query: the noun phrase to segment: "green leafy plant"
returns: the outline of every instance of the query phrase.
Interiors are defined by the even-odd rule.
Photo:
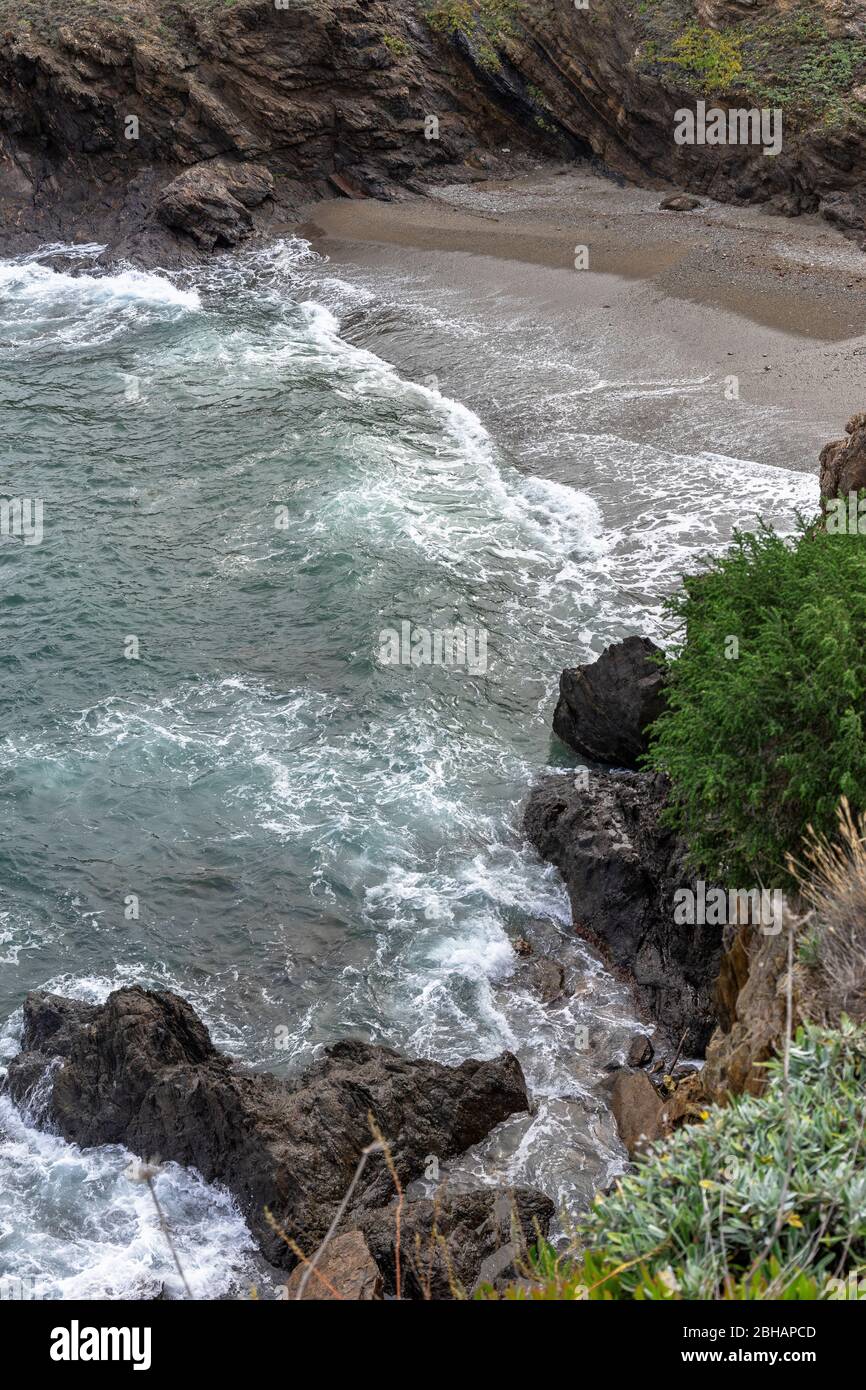
[[[764,1096],[737,1096],[727,1108],[712,1107],[704,1124],[686,1126],[654,1147],[608,1197],[599,1197],[579,1233],[592,1257],[581,1273],[608,1281],[607,1271],[616,1270],[616,1297],[678,1296],[695,1299],[756,1296],[757,1290],[778,1298],[791,1288],[804,1289],[799,1276],[806,1275],[826,1297],[827,1281],[866,1261],[866,1105],[866,1030],[845,1019],[838,1031],[805,1024],[791,1042],[786,1084],[782,1059],[769,1061],[770,1084]],[[659,1295],[659,1280],[669,1293]]]
[[[494,71],[501,66],[498,50],[514,34],[516,21],[521,7],[521,0],[432,0],[426,11],[427,21],[435,31],[462,36],[473,42],[480,65]]]
[[[669,1265],[651,1272],[644,1260],[627,1266],[602,1252],[587,1252],[580,1258],[565,1256],[546,1243],[531,1252],[530,1266],[523,1281],[500,1292],[489,1286],[481,1287],[475,1298],[486,1301],[678,1301],[684,1299],[679,1271]],[[832,1290],[827,1281],[805,1271],[785,1272],[776,1259],[767,1259],[751,1274],[737,1278],[729,1277],[717,1293],[717,1301],[758,1301],[770,1298],[783,1301],[816,1301],[828,1297]]]
[[[792,878],[787,856],[796,855],[808,828],[825,835],[835,830],[838,803],[846,796],[855,815],[866,810],[866,540],[858,534],[830,534],[816,526],[804,526],[796,539],[783,539],[764,526],[755,534],[737,533],[730,549],[684,581],[683,591],[669,601],[668,610],[686,640],[669,663],[668,709],[653,725],[647,763],[672,779],[666,819],[686,840],[692,867],[711,881],[776,887]]]
[[[397,36],[390,34],[384,34],[382,40],[384,44],[395,58],[400,58],[409,56],[412,51],[411,46],[406,39],[401,36]]]
[[[742,69],[741,40],[736,34],[703,28],[696,24],[690,24],[681,35],[674,40],[672,55],[661,60],[676,65],[705,91],[712,92],[727,92]]]

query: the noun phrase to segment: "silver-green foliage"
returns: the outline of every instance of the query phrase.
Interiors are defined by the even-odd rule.
[[[805,1268],[824,1280],[866,1262],[866,1030],[845,1020],[836,1032],[807,1024],[792,1041],[787,1086],[780,1059],[769,1063],[769,1088],[761,1097],[739,1096],[727,1108],[713,1107],[702,1125],[689,1125],[656,1146],[607,1198],[598,1198],[582,1234],[588,1244],[615,1261],[636,1262],[620,1276],[624,1289],[638,1289],[645,1271],[675,1270],[682,1297],[696,1299],[717,1298],[727,1278],[747,1274],[755,1262],[777,1259],[785,1276]]]

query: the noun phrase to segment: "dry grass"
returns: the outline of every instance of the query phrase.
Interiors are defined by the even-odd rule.
[[[855,817],[844,798],[838,811],[839,827],[837,835],[831,839],[810,830],[804,848],[804,863],[792,863],[803,896],[812,909],[801,948],[801,961],[807,980],[806,1013],[834,1027],[845,1014],[857,1022],[866,1022],[866,813]]]

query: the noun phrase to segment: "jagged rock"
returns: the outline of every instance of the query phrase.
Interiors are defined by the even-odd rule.
[[[401,1280],[403,1297],[447,1299],[453,1296],[452,1281],[469,1294],[479,1283],[512,1279],[527,1248],[547,1234],[555,1209],[549,1198],[531,1189],[520,1188],[502,1194],[489,1189],[455,1194],[442,1193],[435,1198],[406,1203],[401,1216]],[[395,1235],[396,1231],[396,1203],[385,1208],[363,1214],[357,1223],[384,1278],[387,1293],[394,1294],[396,1287]]]
[[[221,164],[206,164],[182,173],[164,188],[157,202],[157,216],[163,224],[190,237],[204,250],[211,250],[218,246],[232,247],[251,233],[254,221],[249,210],[273,195],[274,180],[268,170],[255,164],[232,167]]]
[[[627,1054],[627,1065],[632,1068],[638,1068],[649,1065],[654,1056],[654,1048],[648,1036],[644,1034],[636,1034],[632,1039]]]
[[[330,1240],[316,1263],[315,1272],[310,1273],[301,1292],[306,1266],[300,1265],[293,1271],[286,1286],[285,1292],[288,1302],[297,1299],[331,1301],[341,1298],[347,1301],[373,1301],[381,1299],[383,1288],[382,1276],[370,1252],[363,1234],[356,1230],[343,1235],[338,1235]]]
[[[620,1137],[632,1159],[666,1132],[663,1117],[664,1103],[646,1073],[642,1071],[621,1070],[616,1074],[611,1095],[611,1106]]]
[[[750,925],[729,929],[727,949],[722,959],[718,984],[719,1026],[711,1038],[700,1080],[706,1100],[722,1104],[733,1094],[761,1094],[766,1084],[766,1069],[761,1065],[778,1050],[785,1035],[787,1012],[787,929],[775,935],[765,935]],[[793,1028],[799,1023],[798,994],[796,976],[792,986]]]
[[[866,412],[859,412],[846,423],[846,438],[828,443],[821,452],[819,460],[820,466],[820,490],[822,500],[835,497],[846,497],[851,493],[866,488]]]
[[[682,1038],[685,1055],[702,1056],[716,1020],[715,985],[721,953],[721,927],[680,925],[674,922],[673,892],[693,883],[683,866],[684,846],[660,820],[668,787],[664,777],[645,773],[591,773],[587,788],[576,789],[570,776],[547,777],[532,791],[523,817],[526,834],[539,853],[559,868],[569,892],[577,933],[599,946],[613,966],[633,978],[639,1000],[678,1044]]]
[[[21,1055],[10,1063],[6,1085],[14,1101],[25,1101],[39,1069],[44,1076],[54,1056],[61,1058],[48,1073],[44,1115],[64,1138],[84,1146],[120,1143],[138,1154],[195,1166],[207,1181],[219,1181],[231,1189],[270,1263],[291,1269],[296,1259],[266,1221],[265,1207],[306,1253],[318,1246],[354,1174],[363,1149],[371,1142],[370,1113],[392,1147],[393,1161],[403,1185],[422,1175],[431,1152],[444,1160],[480,1141],[504,1118],[530,1108],[520,1063],[509,1052],[489,1061],[469,1060],[454,1068],[426,1060],[408,1060],[389,1048],[353,1041],[339,1042],[322,1059],[292,1081],[242,1071],[213,1047],[206,1028],[186,1001],[169,992],[149,992],[136,987],[115,991],[102,1006],[75,1006],[43,992],[28,995]],[[394,1193],[392,1178],[381,1154],[368,1159],[346,1220],[356,1227],[359,1211],[384,1205]]]
[[[560,963],[547,956],[535,956],[525,965],[523,973],[528,984],[544,1003],[553,1003],[563,998],[566,992],[565,969]]]
[[[659,210],[669,210],[679,212],[686,212],[701,208],[703,205],[700,200],[690,195],[670,195],[661,200]]]
[[[96,1007],[83,1002],[51,994],[29,994],[25,999],[23,1010],[24,1035],[27,1039],[29,1050],[57,1055],[66,1055],[72,1044],[85,1026],[91,1022],[97,1012]]]
[[[646,730],[665,708],[664,673],[656,661],[662,650],[647,638],[632,636],[608,647],[595,662],[563,671],[560,680],[560,696],[553,718],[553,729],[565,743],[592,760],[624,767],[634,767],[647,745]]]

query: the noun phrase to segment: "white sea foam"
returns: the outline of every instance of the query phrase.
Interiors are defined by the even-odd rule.
[[[167,273],[143,271],[132,267],[104,273],[82,269],[72,273],[42,263],[48,255],[60,255],[83,267],[99,248],[76,248],[52,247],[40,252],[41,260],[31,256],[0,263],[0,351],[48,348],[63,351],[74,351],[106,344],[156,319],[171,321],[201,309],[201,301],[197,288],[183,288]]]
[[[156,1297],[162,1290],[168,1298],[186,1296],[147,1186],[127,1176],[133,1156],[120,1145],[84,1150],[30,1124],[4,1096],[0,1101],[0,1274],[33,1281],[34,1297],[54,1299],[139,1299]],[[166,1163],[153,1183],[194,1299],[218,1298],[246,1290],[257,1281],[253,1239],[229,1193],[205,1183],[195,1171]]]
[[[561,879],[526,848],[517,830],[519,801],[547,754],[543,743],[557,671],[630,628],[648,630],[658,599],[702,548],[718,545],[742,514],[744,494],[786,516],[813,480],[717,455],[690,456],[575,427],[575,403],[611,389],[591,366],[560,363],[569,387],[557,395],[554,429],[540,412],[537,455],[528,447],[512,467],[475,412],[432,386],[408,382],[377,354],[344,340],[336,313],[307,296],[298,304],[287,295],[336,287],[304,242],[289,242],[250,257],[215,260],[185,289],[164,275],[67,273],[27,260],[0,268],[9,322],[41,347],[106,341],[149,321],[197,321],[181,351],[171,335],[147,351],[156,382],[148,402],[179,373],[205,384],[223,412],[250,387],[279,407],[291,389],[308,390],[316,416],[282,417],[260,454],[233,458],[231,473],[148,480],[139,514],[158,517],[183,487],[205,508],[207,488],[234,487],[272,457],[285,460],[285,494],[301,500],[286,544],[265,524],[234,513],[194,578],[207,593],[260,577],[274,588],[286,577],[345,564],[353,615],[345,649],[333,650],[318,629],[313,657],[296,647],[278,673],[257,680],[224,662],[222,679],[175,680],[153,695],[109,695],[58,725],[12,731],[1,750],[23,804],[52,777],[83,787],[97,771],[182,806],[193,828],[198,795],[220,797],[219,836],[227,846],[249,843],[252,863],[303,867],[303,892],[289,905],[343,928],[345,938],[314,964],[320,973],[291,1018],[283,1061],[298,1066],[341,1031],[358,1031],[449,1062],[515,1048],[540,1104],[534,1117],[518,1117],[454,1167],[451,1176],[536,1182],[565,1204],[586,1200],[623,1160],[608,1112],[595,1094],[595,1080],[632,1027],[628,994],[569,933],[570,907]],[[12,1118],[8,1160],[26,1213],[35,1271],[87,1296],[126,1296],[163,1278],[165,1252],[149,1223],[148,1194],[121,1179],[121,1150],[84,1155]],[[425,607],[457,597],[480,623],[490,621],[492,660],[483,683],[414,685],[372,678],[372,634],[393,617],[375,583],[396,557],[402,563],[386,601]],[[218,943],[204,966],[183,972],[128,954],[103,975],[58,974],[48,987],[96,1002],[120,984],[142,981],[189,996],[222,1047],[257,1060],[262,1044],[225,1004],[246,986],[259,1010],[282,995],[251,952],[248,969],[220,968]],[[246,1235],[220,1194],[171,1169],[164,1194],[202,1290],[231,1288]],[[526,924],[551,932],[551,952],[566,963],[576,993],[551,1009],[529,989],[508,939]],[[87,1192],[52,1259],[47,1234],[56,1215],[51,1184],[67,1174]],[[581,489],[542,476],[550,437]],[[91,946],[112,923],[77,903]],[[336,296],[343,311],[372,303],[369,292],[350,287]],[[3,950],[21,950],[23,917],[12,911]],[[574,1034],[591,1025],[595,1051],[579,1054]],[[300,599],[287,621],[310,622]],[[305,477],[301,445],[318,461]]]
[[[87,305],[111,299],[119,303],[141,301],[149,304],[175,306],[191,310],[200,308],[200,297],[195,289],[183,290],[164,275],[131,268],[114,274],[96,275],[83,273],[73,275],[33,261],[18,263],[0,263],[0,293],[55,306],[64,301],[75,300],[86,311]]]

